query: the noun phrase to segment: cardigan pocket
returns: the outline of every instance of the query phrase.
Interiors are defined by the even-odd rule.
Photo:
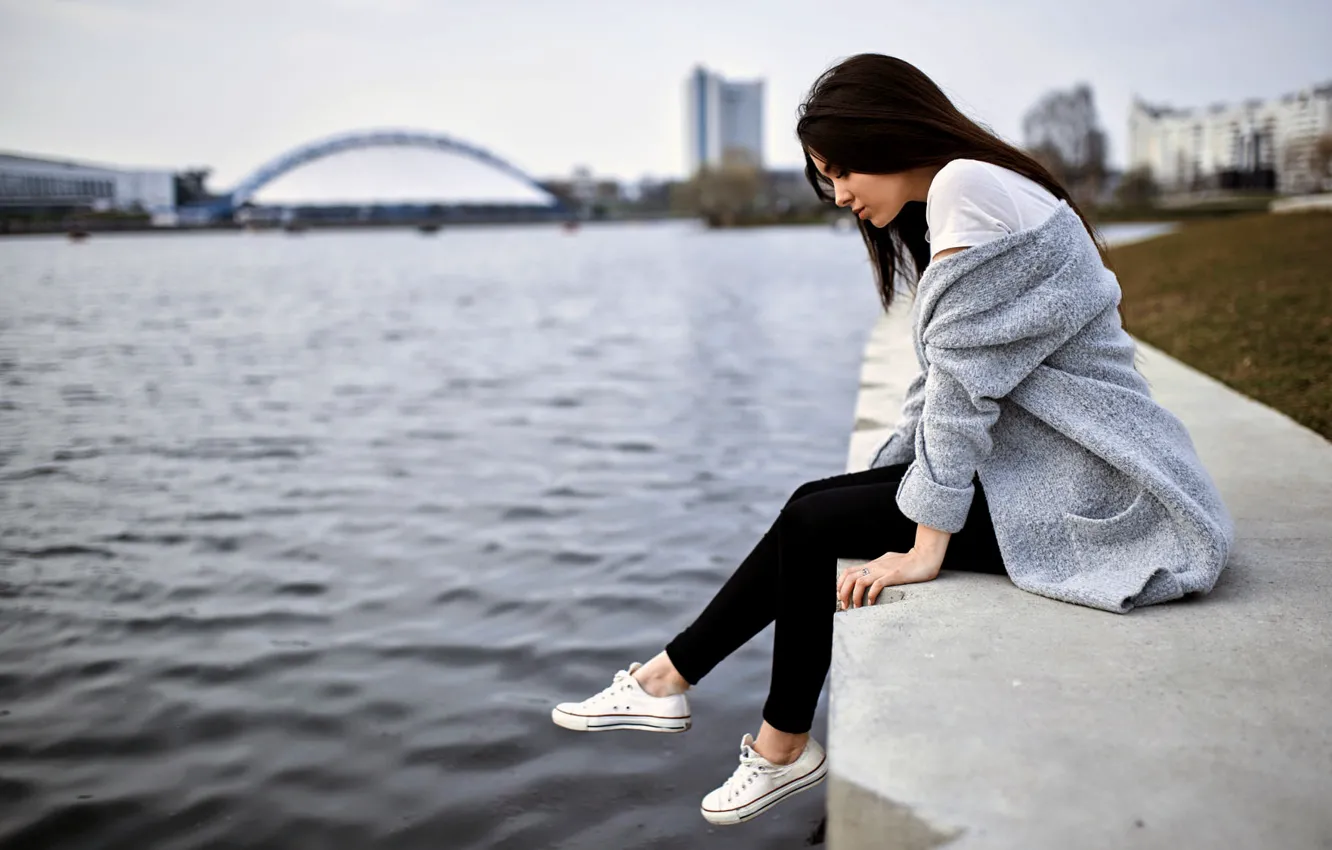
[[[1124,511],[1106,518],[1093,518],[1065,512],[1064,521],[1080,571],[1114,576],[1125,608],[1165,601],[1182,595],[1175,573],[1187,569],[1184,551],[1168,512],[1146,489],[1142,489]]]
[[[1156,517],[1152,509],[1154,502],[1146,489],[1140,489],[1128,507],[1119,513],[1105,518],[1093,518],[1071,513],[1065,513],[1065,520],[1076,544],[1079,540],[1095,541],[1140,531]]]

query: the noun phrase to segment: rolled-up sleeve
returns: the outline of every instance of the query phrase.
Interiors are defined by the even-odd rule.
[[[924,397],[915,436],[915,458],[899,486],[896,503],[904,514],[918,523],[953,533],[963,528],[974,494],[974,480],[993,451],[991,431],[1000,414],[1001,401],[1068,340],[1100,315],[1117,322],[1119,288],[1113,274],[1102,267],[1095,253],[1057,257],[1056,268],[1044,270],[1031,287],[1014,287],[1010,297],[996,300],[994,290],[1017,271],[993,272],[978,276],[964,276],[948,285],[934,303],[924,328],[918,330],[925,368]]]
[[[942,364],[932,358],[925,374],[923,402],[915,436],[915,457],[898,487],[897,504],[902,513],[917,523],[948,532],[957,532],[964,526],[974,495],[974,480],[978,469],[992,450],[991,429],[998,417],[1000,408],[997,399],[972,393]]]

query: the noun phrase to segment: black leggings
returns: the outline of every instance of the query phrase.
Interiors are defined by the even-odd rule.
[[[776,521],[700,615],[667,645],[666,652],[679,673],[691,684],[696,684],[720,662],[776,619],[770,690],[762,718],[777,730],[795,734],[809,732],[831,658],[833,625],[836,558],[874,559],[888,552],[907,552],[914,544],[917,525],[898,510],[895,496],[907,465],[870,469],[807,483],[796,489]],[[983,492],[977,480],[974,500],[964,528],[951,537],[943,563],[943,568],[1005,573]]]

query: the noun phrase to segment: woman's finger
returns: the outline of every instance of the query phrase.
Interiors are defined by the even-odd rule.
[[[849,608],[851,605],[852,594],[854,590],[855,583],[855,579],[853,575],[846,575],[843,579],[839,587],[838,594],[844,608]]]
[[[868,604],[872,606],[876,604],[879,593],[885,585],[885,576],[878,576],[868,590],[867,594]]]
[[[849,592],[856,578],[860,575],[863,568],[858,567],[847,571],[842,577],[840,581],[840,587]]]
[[[860,607],[864,598],[864,592],[872,581],[871,577],[862,575],[861,577],[857,578],[854,585],[853,594],[854,603],[855,607]]]

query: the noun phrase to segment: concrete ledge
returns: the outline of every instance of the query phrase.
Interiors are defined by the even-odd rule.
[[[1221,582],[1209,596],[1117,615],[1042,598],[1019,590],[1003,577],[948,572],[932,583],[902,587],[889,603],[836,615],[831,690],[828,842],[833,850],[856,848],[1332,848],[1332,558],[1332,444],[1290,420],[1144,345],[1140,364],[1158,399],[1184,420],[1237,521],[1237,546]],[[848,469],[862,469],[892,423],[915,367],[904,305],[879,323],[868,345]]]
[[[1300,196],[1278,199],[1271,202],[1269,206],[1270,212],[1277,213],[1305,212],[1314,211],[1332,211],[1332,192],[1323,194]]]

